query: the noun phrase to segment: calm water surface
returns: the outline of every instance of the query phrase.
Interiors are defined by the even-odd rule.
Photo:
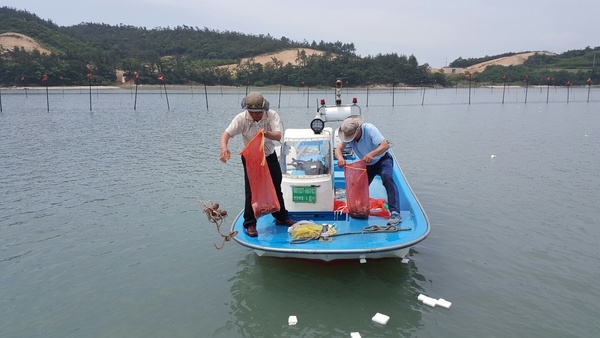
[[[367,337],[596,337],[600,331],[597,321],[600,310],[600,234],[598,204],[600,200],[600,107],[595,90],[587,103],[587,89],[572,89],[568,100],[565,89],[529,88],[527,104],[524,89],[479,88],[469,93],[467,89],[425,90],[371,91],[368,100],[365,91],[343,92],[363,102],[363,115],[388,137],[408,179],[431,220],[432,234],[411,250],[409,265],[392,260],[331,264],[262,258],[233,242],[218,250],[221,240],[213,224],[207,222],[198,201],[216,200],[233,216],[243,207],[242,163],[236,158],[224,165],[218,159],[218,138],[239,108],[245,89],[208,92],[209,110],[201,90],[169,91],[169,111],[164,93],[145,91],[138,94],[135,112],[133,90],[93,90],[91,112],[88,88],[50,92],[48,113],[45,91],[2,90],[0,133],[0,337],[349,337],[352,331]],[[304,127],[314,115],[316,99],[323,97],[333,103],[333,92],[273,91],[265,93],[288,127]],[[429,308],[416,300],[420,293],[453,302],[451,309]],[[385,327],[375,326],[370,319],[377,311],[391,317]],[[241,139],[231,140],[232,153],[242,149]],[[288,315],[298,316],[298,326],[287,326]]]

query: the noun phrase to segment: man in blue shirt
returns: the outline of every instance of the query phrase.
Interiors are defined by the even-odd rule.
[[[359,115],[351,115],[344,120],[338,131],[338,135],[341,141],[336,148],[335,155],[338,161],[338,165],[341,169],[347,164],[343,156],[343,151],[347,145],[351,146],[357,156],[367,164],[367,169],[368,181],[370,185],[376,174],[380,176],[387,193],[387,200],[389,209],[391,214],[387,223],[390,225],[396,225],[402,221],[400,213],[400,207],[398,189],[393,179],[393,157],[388,153],[389,143],[374,125],[369,123],[363,123],[363,118]]]

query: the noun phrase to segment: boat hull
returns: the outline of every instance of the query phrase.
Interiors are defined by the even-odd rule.
[[[238,231],[238,235],[233,239],[238,243],[255,251],[258,256],[268,257],[291,258],[327,261],[342,260],[355,260],[389,258],[403,258],[408,255],[410,247],[425,239],[430,231],[429,221],[424,211],[392,154],[394,161],[394,179],[398,187],[400,198],[402,221],[395,229],[387,227],[387,219],[375,216],[370,216],[366,219],[356,219],[344,214],[332,211],[312,211],[290,212],[290,217],[296,221],[309,221],[316,224],[326,224],[335,229],[336,233],[325,240],[321,239],[313,239],[305,241],[294,241],[286,226],[275,225],[275,221],[271,215],[266,215],[258,219],[257,224],[258,237],[251,237],[245,234],[243,227],[243,211],[238,214],[232,225],[231,231]],[[378,175],[369,186],[369,194],[371,198],[386,198],[386,192]],[[334,177],[334,185],[336,189],[345,189],[343,171],[336,166]]]
[[[324,253],[320,252],[308,253],[300,252],[290,255],[290,253],[284,252],[267,251],[256,249],[253,251],[260,257],[267,257],[288,258],[292,257],[296,259],[317,260],[328,262],[336,260],[362,260],[390,258],[405,258],[409,252],[409,248],[406,248],[397,250],[381,252],[369,253],[362,252],[356,253]]]

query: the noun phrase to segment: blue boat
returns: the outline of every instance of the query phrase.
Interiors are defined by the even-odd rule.
[[[393,258],[406,258],[411,247],[425,239],[430,231],[429,221],[421,205],[407,181],[391,150],[395,165],[393,176],[399,191],[402,222],[396,226],[387,226],[387,218],[371,214],[358,218],[352,217],[338,205],[344,205],[346,184],[344,169],[338,167],[334,154],[335,147],[340,141],[337,134],[339,126],[327,126],[332,122],[341,122],[349,115],[361,115],[361,110],[354,98],[352,104],[341,104],[341,81],[336,82],[336,105],[328,105],[322,100],[316,116],[310,123],[310,128],[285,130],[281,146],[277,149],[283,175],[282,190],[289,215],[297,223],[291,227],[276,225],[273,217],[269,214],[259,218],[257,223],[258,237],[248,237],[243,230],[243,209],[233,221],[231,231],[238,231],[233,239],[240,244],[253,250],[260,256],[306,259],[327,261],[355,259],[364,262],[368,259]],[[369,197],[373,200],[385,200],[387,195],[380,179],[377,175],[369,187]],[[348,163],[360,160],[347,146],[343,157]]]

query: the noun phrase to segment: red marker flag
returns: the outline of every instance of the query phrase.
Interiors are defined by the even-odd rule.
[[[551,81],[551,77],[548,76],[547,79],[548,82]]]
[[[592,80],[591,77],[587,79],[587,82],[590,86],[592,84]]]
[[[160,81],[164,81],[164,76],[159,76],[158,79]]]
[[[506,80],[506,75],[503,75],[503,79]]]
[[[89,73],[85,76],[89,79],[93,78],[92,77],[92,74],[90,73]]]
[[[471,74],[467,74],[466,77],[466,78],[470,80],[471,78]]]
[[[529,80],[529,76],[530,75],[526,74],[525,79],[528,80]]]
[[[25,81],[25,77],[23,75],[21,78],[21,81]]]
[[[43,75],[42,80],[43,81],[45,82],[48,81],[48,75]]]

